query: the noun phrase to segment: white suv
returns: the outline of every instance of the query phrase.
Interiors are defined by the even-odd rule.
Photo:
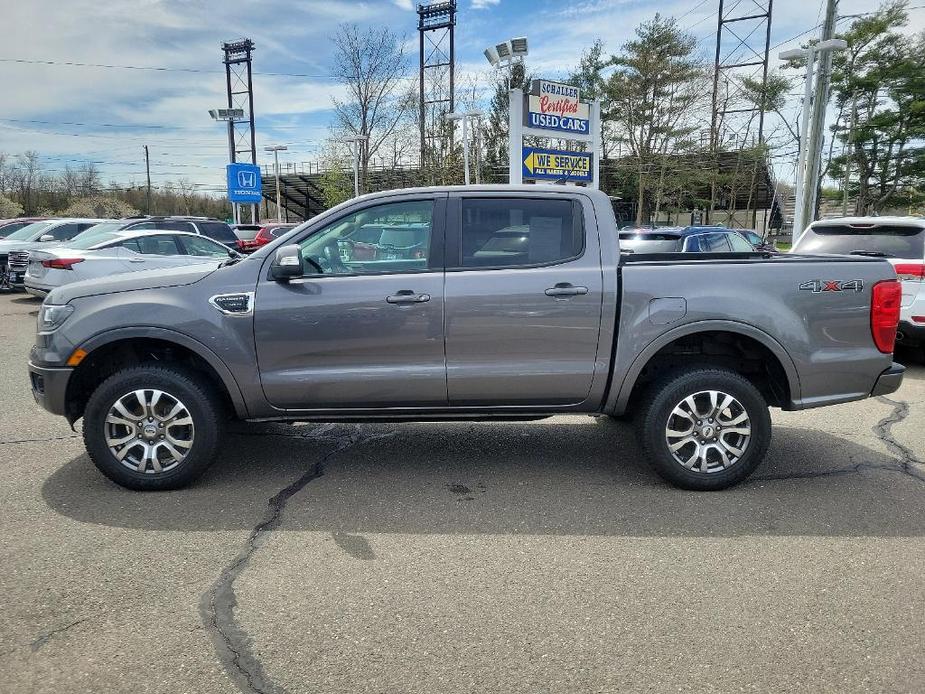
[[[900,324],[897,339],[897,343],[918,347],[925,347],[925,237],[925,217],[849,217],[821,220],[812,223],[793,247],[790,253],[811,254],[848,254],[884,257],[891,262],[902,284],[902,298]]]

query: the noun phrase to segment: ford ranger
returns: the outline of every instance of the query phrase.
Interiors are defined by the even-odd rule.
[[[684,489],[722,489],[745,479],[763,459],[771,438],[769,407],[796,410],[837,404],[896,391],[904,368],[891,360],[902,294],[892,266],[882,258],[776,255],[762,252],[622,254],[611,201],[602,192],[573,186],[503,186],[407,189],[358,197],[309,220],[245,258],[169,271],[144,271],[55,288],[42,303],[29,369],[36,402],[73,423],[82,417],[84,443],[98,470],[119,484],[137,490],[173,489],[194,481],[216,456],[227,420],[382,421],[540,418],[558,414],[634,416],[645,459],[663,477]]]

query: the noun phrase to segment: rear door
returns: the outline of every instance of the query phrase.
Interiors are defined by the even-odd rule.
[[[121,255],[127,271],[132,271],[152,269],[163,269],[188,265],[190,261],[183,255],[185,251],[179,243],[177,235],[171,234],[156,234],[129,239],[117,245],[124,250]]]
[[[447,246],[446,303],[446,346],[448,398],[452,406],[563,405],[578,404],[587,399],[594,375],[601,319],[603,282],[597,226],[591,207],[581,195],[512,195],[460,193],[451,196]]]

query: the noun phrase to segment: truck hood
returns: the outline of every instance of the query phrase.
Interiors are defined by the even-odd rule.
[[[137,290],[187,286],[199,281],[214,272],[222,261],[215,260],[179,268],[148,270],[139,271],[116,275],[106,279],[94,279],[71,283],[54,289],[46,298],[46,304],[65,304],[77,298]]]

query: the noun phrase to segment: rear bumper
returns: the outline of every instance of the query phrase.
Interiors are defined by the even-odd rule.
[[[908,346],[916,346],[925,344],[925,324],[919,324],[908,321],[900,320],[897,336],[897,344]]]
[[[37,297],[42,298],[46,297],[50,292],[52,288],[45,288],[30,284],[31,283],[25,283],[24,286],[25,291],[29,294]]]
[[[36,403],[51,413],[62,416],[66,415],[66,396],[67,386],[74,369],[67,367],[41,367],[29,362],[29,369],[32,393]]]
[[[888,369],[881,373],[876,382],[871,393],[872,397],[884,395],[895,392],[901,386],[905,369],[902,365],[894,362]]]

